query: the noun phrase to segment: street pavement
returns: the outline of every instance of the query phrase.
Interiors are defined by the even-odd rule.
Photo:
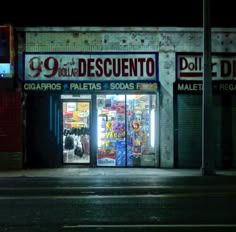
[[[202,176],[201,169],[168,169],[146,168],[99,168],[71,167],[67,166],[62,168],[46,169],[29,169],[10,171],[0,171],[0,232],[50,232],[81,231],[88,232],[92,231],[147,232],[157,231],[162,232],[185,232],[189,231],[198,232],[236,232],[235,220],[236,210],[236,170],[217,170],[214,176]]]
[[[113,167],[115,168],[103,167],[104,168],[99,167],[91,168],[73,166],[75,167],[68,166],[64,166],[66,167],[56,168],[25,169],[17,170],[0,170],[0,178],[3,177],[46,177],[75,178],[87,176],[99,176],[103,177],[120,176],[124,176],[128,177],[135,176],[154,176],[158,177],[159,176],[166,177],[170,176],[179,177],[203,176],[202,175],[201,169],[187,169],[165,168],[121,168]],[[236,169],[232,169],[228,170],[216,170],[215,175],[218,176],[236,176]]]

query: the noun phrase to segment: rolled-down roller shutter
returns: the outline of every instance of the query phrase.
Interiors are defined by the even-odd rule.
[[[183,168],[200,168],[202,160],[202,95],[184,94],[180,94],[176,97],[175,124],[175,163],[176,167]],[[222,100],[220,95],[213,96],[212,115],[213,124],[212,131],[213,146],[212,151],[214,154],[216,167],[222,167],[222,130],[223,126],[222,115]]]
[[[232,167],[235,168],[236,168],[236,95],[233,95],[232,98]]]

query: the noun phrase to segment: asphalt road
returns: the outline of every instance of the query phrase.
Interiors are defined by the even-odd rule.
[[[188,177],[161,177],[143,176],[122,177],[116,176],[112,177],[92,176],[93,177],[67,178],[50,178],[30,177],[0,178],[0,232],[22,232],[31,231],[35,232],[50,231],[115,231],[153,231],[164,232],[168,231],[172,232],[189,231],[198,232],[202,231],[227,232],[236,231],[236,176]]]

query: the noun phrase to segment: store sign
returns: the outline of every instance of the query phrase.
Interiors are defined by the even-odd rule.
[[[188,92],[195,93],[201,93],[202,91],[202,81],[190,81],[192,82],[186,81],[179,81],[174,84],[174,88],[175,92],[180,93],[190,93]],[[236,83],[233,81],[213,81],[212,85],[212,89],[213,93],[236,93]]]
[[[23,86],[24,91],[93,91],[110,90],[114,91],[135,90],[140,90],[148,92],[154,92],[158,90],[158,84],[155,82],[136,82],[138,83],[130,82],[98,82],[86,82],[82,83],[74,82],[36,82],[38,83],[32,82],[25,82],[24,81]]]
[[[203,76],[203,68],[204,70],[203,58],[202,54],[185,53],[183,54],[179,53],[181,54],[177,54],[177,79],[184,80],[194,80],[198,79],[201,80]],[[236,79],[236,54],[231,54],[227,53],[229,54],[213,54],[212,57],[211,67],[212,73],[212,79],[215,80],[229,80]]]
[[[24,80],[37,82],[40,81],[108,81],[125,81],[139,80],[146,81],[154,81],[158,80],[157,71],[158,64],[157,57],[157,53],[44,53],[46,54],[38,53],[24,53]]]
[[[108,154],[106,155],[102,154],[98,154],[97,157],[97,165],[100,166],[116,166],[116,155],[114,154]]]

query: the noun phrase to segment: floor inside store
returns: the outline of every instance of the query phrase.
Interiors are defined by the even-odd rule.
[[[67,164],[70,163],[86,164],[90,163],[90,157],[89,155],[84,153],[83,155],[79,156],[74,154],[74,150],[72,150],[70,151],[64,152],[63,157],[63,162]]]

